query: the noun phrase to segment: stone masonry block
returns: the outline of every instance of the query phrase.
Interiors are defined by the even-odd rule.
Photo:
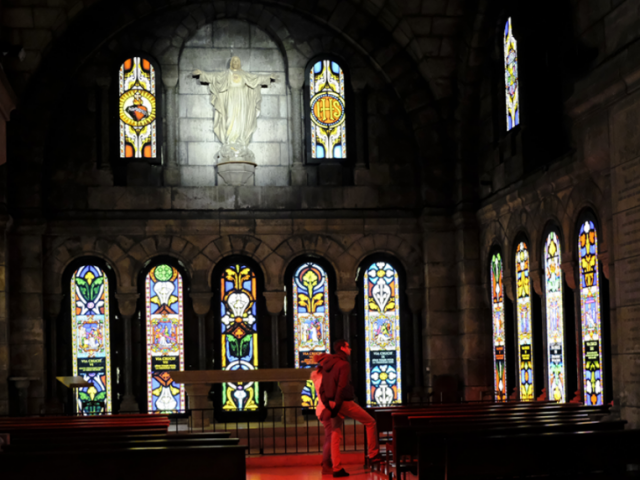
[[[180,129],[180,137],[182,141],[191,142],[215,142],[216,140],[213,130],[213,121],[209,119],[181,119],[179,127]]]
[[[213,46],[216,48],[220,48],[229,49],[230,47],[237,48],[249,48],[250,44],[250,27],[248,23],[242,21],[232,20],[218,20],[213,23]]]
[[[209,96],[209,91],[207,85],[201,85],[197,80],[192,77],[192,73],[193,69],[181,69],[179,74],[178,91],[179,95],[183,95],[187,94]]]
[[[280,149],[280,143],[252,143],[249,147],[256,157],[256,163],[260,166],[271,166],[280,165],[283,163],[281,158]]]
[[[212,167],[216,164],[215,157],[221,146],[219,142],[191,142],[187,144],[188,146],[188,164],[191,166],[208,166]]]
[[[33,12],[31,8],[5,8],[3,14],[3,25],[13,28],[33,28],[34,24]]]
[[[284,72],[284,62],[281,53],[276,49],[255,49],[251,51],[251,70],[257,72]]]
[[[282,119],[273,119],[259,118],[257,128],[253,136],[253,142],[286,142],[288,138],[287,125],[287,121]],[[213,132],[211,125],[211,131]]]
[[[187,166],[185,167],[180,167],[182,182],[182,186],[189,187],[194,187],[215,186],[215,178],[216,174],[213,166]]]
[[[255,182],[256,186],[287,186],[289,183],[289,169],[286,167],[260,166],[256,168],[256,177]]]
[[[210,95],[204,90],[201,94],[195,95],[184,95],[182,94],[178,96],[179,112],[179,116],[183,118],[206,118],[212,120],[214,117],[215,110],[210,101]]]
[[[276,44],[267,33],[260,29],[254,26],[250,26],[250,36],[251,48],[275,48]]]
[[[212,26],[213,25],[209,24],[204,26],[197,30],[195,34],[187,41],[184,48],[197,47],[213,48],[213,39]]]
[[[230,58],[228,50],[224,50],[201,48],[185,48],[180,56],[179,67],[181,71],[193,72],[196,68],[206,72],[215,71],[221,71],[228,68],[228,62]],[[194,78],[192,81],[197,82]]]
[[[273,96],[264,96],[261,101],[260,116],[262,118],[276,118],[281,116],[280,111],[280,99],[287,97]]]

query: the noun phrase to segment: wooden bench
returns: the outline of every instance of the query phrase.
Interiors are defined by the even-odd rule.
[[[418,432],[418,475],[420,479],[446,480],[510,478],[521,476],[551,476],[555,478],[571,478],[578,479],[593,478],[622,479],[627,477],[627,464],[640,465],[640,430],[580,430],[576,432],[531,431],[526,433],[500,432],[459,432],[455,435],[449,435],[436,446],[431,443],[428,432]]]
[[[501,429],[515,432],[530,428],[538,428],[547,431],[567,431],[609,429],[622,429],[625,422],[601,422],[596,419],[607,413],[605,409],[566,407],[557,405],[553,407],[539,407],[498,408],[475,410],[467,409],[463,411],[457,408],[452,412],[448,409],[436,412],[430,411],[425,415],[425,408],[417,414],[413,411],[392,412],[393,431],[390,452],[393,458],[388,460],[387,471],[390,476],[394,473],[398,476],[409,470],[415,470],[417,466],[417,432],[431,432],[436,443],[448,434],[460,431]]]

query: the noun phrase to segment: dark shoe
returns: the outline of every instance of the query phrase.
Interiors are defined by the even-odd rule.
[[[333,472],[333,476],[334,478],[347,477],[349,476],[349,473],[345,472],[344,468],[337,472]]]

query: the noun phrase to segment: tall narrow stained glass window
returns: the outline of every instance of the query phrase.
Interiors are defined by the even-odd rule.
[[[391,265],[385,262],[377,262],[370,265],[365,272],[364,279],[365,351],[366,367],[366,400],[367,406],[388,406],[393,404],[397,405],[402,403],[401,349],[400,336],[400,306],[398,273]]]
[[[316,357],[323,353],[330,353],[329,283],[326,273],[322,267],[314,263],[310,262],[304,264],[297,269],[293,277],[292,284],[295,368],[311,368],[317,365]],[[303,407],[315,408],[317,404],[317,392],[312,381],[308,380],[302,392],[302,403]]]
[[[531,292],[530,273],[529,252],[526,244],[522,242],[517,246],[516,253],[516,275],[517,297],[518,335],[519,352],[520,386],[520,401],[534,401],[533,368],[532,329],[531,302]]]
[[[513,35],[511,18],[509,18],[505,24],[503,46],[504,44],[504,61],[505,83],[506,107],[506,118],[507,132],[520,123],[520,104],[519,91],[518,68],[518,62],[517,41]]]
[[[344,72],[338,63],[330,60],[322,60],[315,63],[310,69],[309,78],[311,137],[311,156],[315,159],[345,159],[347,154],[346,131],[345,98],[345,85]]]
[[[593,222],[588,220],[581,225],[578,239],[579,255],[580,289],[581,322],[582,330],[583,371],[584,387],[584,405],[603,405],[603,369],[601,313],[600,304],[600,292],[597,241],[597,233]]]
[[[76,270],[72,276],[70,284],[72,321],[73,375],[82,377],[92,386],[76,389],[76,412],[86,415],[112,413],[111,373],[109,296],[109,282],[104,272],[95,265],[85,265]]]
[[[156,73],[154,67],[147,59],[140,57],[132,57],[123,62],[119,70],[119,126],[120,158],[157,158],[157,130]]]
[[[257,295],[256,273],[249,267],[242,264],[234,264],[225,269],[221,277],[221,354],[223,370],[252,370],[258,368]],[[222,383],[222,405],[224,410],[229,412],[248,411],[256,411],[259,406],[259,385],[256,381],[245,383]]]
[[[503,262],[500,253],[497,253],[492,256],[490,269],[491,277],[492,299],[493,335],[493,350],[495,401],[507,401],[506,382],[506,357],[505,334],[504,294],[503,285]]]
[[[544,249],[545,269],[545,291],[547,326],[548,370],[548,399],[561,403],[566,402],[565,391],[564,333],[563,295],[561,261],[561,250],[559,238],[555,232],[550,232],[546,240]]]
[[[146,325],[147,347],[147,380],[148,412],[153,413],[171,413],[185,410],[185,390],[184,385],[176,384],[171,377],[171,371],[184,371],[184,327],[183,304],[183,279],[177,269],[169,265],[163,264],[152,268],[146,278]]]

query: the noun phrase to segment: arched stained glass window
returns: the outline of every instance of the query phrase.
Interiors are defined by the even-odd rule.
[[[236,263],[225,269],[221,277],[221,354],[223,370],[252,370],[258,368],[257,294],[256,274],[251,268],[240,263]],[[245,383],[222,383],[222,405],[224,410],[229,412],[248,411],[256,411],[259,406],[259,384],[255,381]]]
[[[151,269],[146,278],[145,290],[146,294],[147,377],[148,412],[153,413],[171,413],[185,410],[185,390],[183,385],[176,384],[171,377],[171,371],[184,371],[184,326],[183,303],[183,279],[177,269],[167,264],[161,264]]]
[[[588,220],[581,225],[578,239],[579,255],[580,290],[581,321],[582,331],[584,395],[584,405],[603,405],[603,372],[602,335],[600,301],[600,289],[598,271],[597,232],[593,222]]]
[[[344,72],[338,63],[330,60],[320,60],[311,67],[309,74],[310,109],[311,137],[311,157],[315,159],[345,159],[347,154],[346,131],[345,98],[345,83]]]
[[[505,24],[503,46],[504,44],[504,61],[505,83],[506,107],[506,118],[507,132],[520,123],[520,103],[519,92],[518,69],[518,62],[517,41],[513,35],[511,18],[509,18]]]
[[[155,69],[149,60],[141,57],[131,57],[123,62],[119,70],[119,126],[120,158],[157,158],[157,129],[156,74]]]
[[[292,284],[295,368],[311,368],[317,365],[316,357],[323,353],[330,353],[329,283],[325,270],[316,263],[308,262],[300,266],[293,275]],[[311,408],[317,406],[317,392],[312,381],[308,380],[302,392],[302,406]]]
[[[368,267],[364,276],[365,348],[366,370],[366,400],[367,406],[386,406],[402,403],[401,347],[400,338],[400,305],[398,272],[387,262],[375,262]]]
[[[564,333],[564,324],[561,260],[561,250],[559,238],[555,232],[550,232],[546,240],[544,249],[545,269],[545,291],[547,326],[548,370],[548,399],[561,403],[566,402],[565,391]]]
[[[503,262],[500,253],[495,253],[491,259],[491,272],[492,304],[493,330],[493,348],[495,401],[506,401],[507,397],[506,390],[506,357],[505,334],[504,296],[503,283]]]
[[[73,375],[82,377],[92,386],[76,389],[77,412],[86,415],[112,413],[109,300],[109,282],[104,272],[95,265],[85,265],[76,270],[72,276],[70,284],[72,321]]]
[[[517,297],[518,335],[519,352],[520,386],[520,401],[534,401],[533,368],[532,329],[531,302],[531,292],[530,273],[529,252],[526,244],[522,242],[518,244],[516,251],[516,275]]]

